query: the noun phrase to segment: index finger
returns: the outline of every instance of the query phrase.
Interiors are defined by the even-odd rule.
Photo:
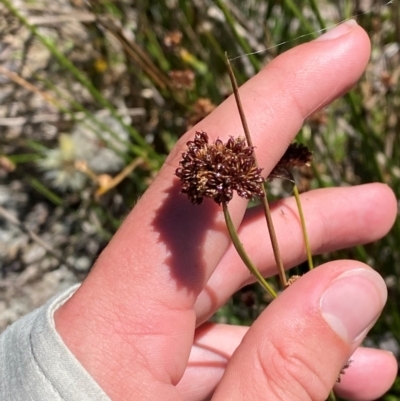
[[[207,132],[211,140],[218,138],[225,140],[229,137],[243,135],[243,130],[235,102],[232,96],[214,112],[181,138],[152,185],[138,203],[100,259],[114,262],[116,256],[132,266],[140,264],[140,269],[146,271],[146,284],[161,280],[163,289],[169,284],[172,304],[190,306],[227,248],[229,241],[219,206],[210,201],[199,206],[190,204],[185,196],[179,194],[180,186],[174,174],[187,141],[193,139],[195,130],[203,130]],[[265,174],[273,168],[309,114],[347,90],[358,78],[365,66],[369,55],[369,42],[364,32],[359,28],[351,30],[349,35],[329,41],[317,41],[295,48],[279,57],[241,88],[240,92],[258,160]],[[230,204],[231,215],[237,224],[241,221],[247,203],[241,199],[234,199]],[[180,288],[184,288],[182,299],[177,299],[176,291]],[[350,27],[343,25],[342,29],[346,32]],[[147,249],[141,249],[144,242]]]

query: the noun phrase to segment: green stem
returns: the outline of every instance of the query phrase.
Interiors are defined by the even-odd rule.
[[[321,28],[321,29],[325,30],[326,28],[325,22],[322,17],[319,10],[316,0],[309,0],[310,5],[318,21]]]
[[[274,299],[277,297],[277,294],[264,278],[252,262],[246,252],[237,234],[237,232],[233,223],[229,212],[227,203],[223,201],[222,205],[224,214],[225,221],[233,244],[236,250],[244,263],[251,273],[256,277],[258,281]]]
[[[28,175],[26,179],[29,185],[30,185],[38,192],[43,196],[46,198],[56,206],[60,206],[64,204],[64,200],[61,198],[51,190],[49,189],[37,179],[33,177]]]
[[[336,397],[332,389],[328,397],[327,401],[336,401]]]
[[[301,11],[293,0],[285,0],[284,3],[292,12],[299,20],[303,26],[305,30],[314,36],[315,36],[314,28],[310,22],[305,18],[303,13],[302,10]]]
[[[254,54],[251,54],[253,50],[250,46],[248,42],[239,33],[236,28],[236,22],[229,9],[225,3],[221,0],[215,0],[219,8],[220,8],[224,15],[227,23],[230,27],[239,45],[243,50],[248,57],[250,62],[257,73],[261,68],[261,64],[255,56]]]
[[[313,264],[312,255],[307,232],[304,215],[297,186],[295,183],[293,190],[298,210],[301,223],[304,240],[305,244],[308,262],[309,268],[310,271],[314,268]]]

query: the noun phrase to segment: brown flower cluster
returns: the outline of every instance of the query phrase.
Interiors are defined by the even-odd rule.
[[[202,131],[197,131],[193,141],[187,141],[188,150],[182,154],[180,165],[175,174],[180,178],[182,185],[182,193],[186,194],[193,204],[201,204],[204,197],[212,198],[217,203],[228,202],[232,199],[234,190],[240,196],[248,199],[264,196],[262,187],[264,180],[261,175],[261,169],[256,167],[253,147],[248,147],[244,138],[231,138],[225,143],[218,139],[213,144],[209,144],[208,135]]]
[[[312,158],[312,153],[305,145],[298,143],[291,143],[288,148],[280,160],[274,168],[269,175],[267,179],[271,180],[275,178],[286,178],[293,181],[293,176],[291,170],[295,167],[309,166],[311,162]]]
[[[190,90],[194,88],[195,74],[192,70],[188,69],[184,69],[186,70],[173,70],[169,71],[168,75],[171,80],[172,85],[177,89],[185,89]]]
[[[181,45],[183,35],[182,32],[178,31],[179,30],[175,30],[173,31],[172,31],[167,34],[166,35],[163,40],[164,44],[167,48],[176,48]]]
[[[208,98],[198,98],[198,100],[193,104],[191,112],[188,118],[188,120],[186,128],[188,130],[191,128],[211,113],[216,107],[216,105],[212,103],[210,99]]]

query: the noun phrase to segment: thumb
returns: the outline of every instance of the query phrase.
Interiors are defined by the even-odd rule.
[[[378,273],[361,263],[352,261],[336,261],[324,265],[300,278],[272,302],[250,329],[235,352],[217,389],[212,400],[244,400],[293,401],[326,400],[339,375],[340,371],[377,319],[386,301],[387,296],[385,283]]]

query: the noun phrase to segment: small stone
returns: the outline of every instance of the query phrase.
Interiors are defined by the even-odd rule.
[[[26,265],[30,265],[40,260],[45,256],[46,252],[46,250],[41,246],[35,243],[33,243],[25,250],[22,256],[22,260]]]

